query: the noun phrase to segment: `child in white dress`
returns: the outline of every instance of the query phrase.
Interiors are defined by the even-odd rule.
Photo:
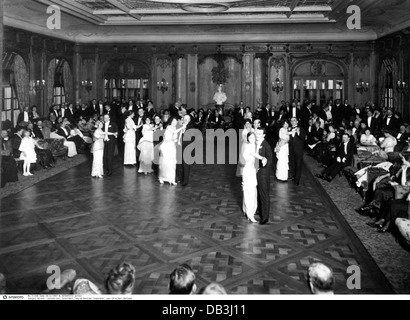
[[[21,150],[20,159],[24,160],[23,169],[23,174],[24,176],[28,176],[32,175],[30,172],[30,167],[31,163],[36,163],[37,159],[35,149],[35,143],[32,137],[31,138],[31,134],[30,130],[25,130],[23,134],[23,136],[19,149],[20,152]]]

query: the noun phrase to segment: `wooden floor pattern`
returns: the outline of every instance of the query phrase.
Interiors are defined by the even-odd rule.
[[[306,272],[310,262],[323,261],[334,269],[336,280],[336,293],[347,294],[393,293],[390,285],[321,187],[308,171],[303,173],[301,186],[297,187],[289,183],[279,183],[272,179],[270,224],[263,226],[249,223],[241,212],[241,180],[235,177],[236,165],[196,165],[192,167],[190,184],[186,187],[158,184],[155,175],[146,176],[137,174],[136,169],[122,167],[116,158],[116,169],[111,177],[97,180],[90,177],[90,163],[85,163],[48,179],[15,195],[2,199],[0,221],[0,271],[7,276],[9,293],[38,293],[45,289],[48,265],[59,265],[62,269],[73,268],[81,275],[101,285],[105,273],[118,263],[125,261],[131,262],[138,270],[134,294],[166,294],[170,273],[178,264],[189,263],[197,274],[197,284],[201,287],[212,281],[221,282],[231,294],[308,294]],[[361,272],[361,290],[349,290],[346,285],[348,265],[359,265]]]

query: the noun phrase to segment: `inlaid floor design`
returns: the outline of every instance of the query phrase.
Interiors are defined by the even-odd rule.
[[[311,174],[305,170],[299,188],[290,183],[278,183],[272,176],[270,224],[263,226],[247,222],[241,211],[242,192],[240,179],[235,177],[236,165],[196,165],[192,167],[190,184],[186,187],[159,184],[155,175],[140,175],[135,168],[122,167],[118,158],[113,176],[99,180],[90,177],[90,163],[84,163],[39,183],[15,195],[4,198],[1,203],[0,228],[0,270],[8,279],[7,289],[9,293],[38,293],[46,289],[47,269],[50,265],[56,265],[62,269],[75,268],[81,277],[86,277],[102,287],[105,274],[119,262],[130,261],[138,271],[134,294],[168,294],[169,274],[178,264],[189,263],[196,273],[198,288],[212,281],[220,282],[231,294],[308,294],[306,274],[308,265],[315,261],[323,261],[333,269],[336,280],[336,294],[354,294],[393,293],[390,285],[337,209]],[[361,289],[348,290],[349,265],[357,265],[360,269]]]

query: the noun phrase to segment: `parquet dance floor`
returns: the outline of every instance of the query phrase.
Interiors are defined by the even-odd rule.
[[[46,289],[47,267],[51,265],[76,269],[79,274],[101,285],[106,272],[122,261],[130,261],[138,269],[134,294],[168,294],[169,273],[179,264],[189,263],[197,274],[197,285],[201,287],[212,281],[221,282],[231,294],[308,294],[306,271],[310,262],[323,261],[334,269],[336,280],[336,293],[347,294],[392,293],[390,285],[322,188],[306,169],[299,188],[290,183],[279,183],[272,177],[270,224],[262,226],[248,222],[241,212],[241,180],[235,177],[236,165],[196,165],[192,167],[190,184],[186,187],[159,184],[155,175],[138,175],[136,169],[123,167],[116,158],[116,169],[111,177],[97,180],[90,177],[90,163],[85,163],[46,180],[15,195],[2,199],[0,222],[0,271],[7,276],[9,293],[38,293]],[[361,290],[349,290],[345,284],[349,276],[346,269],[351,265],[359,265],[361,273]]]

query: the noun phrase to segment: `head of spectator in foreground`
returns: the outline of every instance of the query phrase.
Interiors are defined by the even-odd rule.
[[[194,273],[190,266],[186,264],[182,264],[175,269],[170,275],[170,281],[169,286],[170,294],[194,294],[196,291],[196,287],[195,280],[196,278]]]
[[[217,283],[210,283],[203,289],[201,293],[204,295],[226,295],[227,293],[225,289],[221,284]]]
[[[309,266],[308,273],[308,279],[309,287],[312,293],[312,294],[323,295],[328,295],[333,294],[333,291],[335,282],[332,270],[328,267],[322,263],[314,263]]]
[[[114,268],[110,270],[105,280],[105,287],[108,294],[114,294],[118,295],[125,294],[132,294],[134,286],[135,280],[135,270],[134,266],[128,263],[123,263],[118,265]]]

